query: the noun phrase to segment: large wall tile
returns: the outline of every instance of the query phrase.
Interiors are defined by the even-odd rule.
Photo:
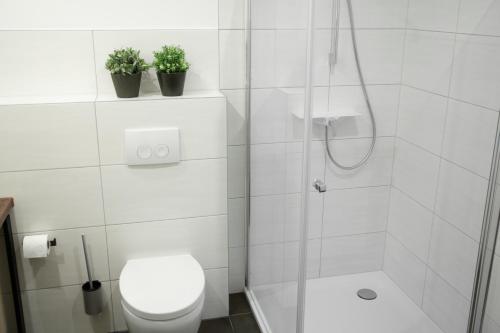
[[[393,185],[407,194],[428,208],[433,210],[436,187],[438,181],[438,177],[440,161],[440,158],[411,144],[410,144],[398,139],[396,146],[396,152],[394,164]]]
[[[415,255],[422,261],[425,262],[428,256],[428,246],[430,241],[433,218],[432,212],[425,208],[397,189],[393,188],[391,192],[391,199],[388,228],[388,232],[395,238],[405,245],[405,247]]]
[[[115,92],[109,72],[104,67],[108,55],[115,49],[130,46],[141,50],[141,54],[147,62],[151,62],[153,58],[153,51],[159,50],[164,45],[173,44],[182,46],[186,52],[186,58],[191,66],[186,78],[185,90],[215,90],[219,89],[218,30],[199,30],[190,29],[186,30],[122,30],[94,31],[95,54],[97,73],[98,94],[115,94]],[[141,89],[142,93],[154,93],[159,94],[159,89],[155,71],[151,69],[148,73],[143,75]]]
[[[401,80],[401,65],[404,46],[404,40],[405,34],[404,30],[360,30],[356,31],[359,51],[360,55],[368,55],[370,56],[360,58],[364,76],[367,84],[399,84]],[[353,50],[352,41],[349,30],[341,30],[339,37],[339,54],[338,63],[335,68],[334,79],[336,85],[352,85],[359,84],[359,79],[356,67]]]
[[[0,12],[5,14],[1,16],[0,29],[58,29],[62,30],[77,29],[120,29],[125,27],[129,29],[188,29],[205,28],[218,29],[218,0],[184,0],[180,2],[173,0],[148,0],[141,3],[141,11],[137,7],[137,3],[129,1],[113,0],[104,1],[90,0],[83,3],[78,2],[54,1],[47,3],[41,3],[28,0],[5,2],[0,3]]]
[[[325,198],[325,203],[323,229],[323,237],[328,237],[357,234],[379,232],[385,231],[387,222],[389,198],[389,187],[372,187],[370,188],[359,188],[353,189],[335,190],[327,192]]]
[[[1,72],[0,91],[0,97],[27,96],[57,96],[81,94],[91,94],[96,92],[92,35],[91,31],[0,31],[0,41],[3,51],[0,55],[0,62],[4,65]],[[10,25],[6,22],[11,19],[19,20],[27,18],[30,12],[39,18],[43,17],[52,19],[53,15],[44,15],[34,8],[32,3],[23,5],[22,2],[12,2],[8,1],[0,3],[0,13],[3,13],[0,25]],[[21,9],[22,14],[14,15],[15,10],[9,7],[13,5]],[[28,12],[25,8],[31,8]]]
[[[321,262],[321,277],[359,273],[364,272],[381,270],[383,263],[385,240],[386,237],[385,232],[352,236],[328,238],[323,239],[322,245]]]
[[[426,280],[423,302],[423,311],[442,329],[444,333],[465,333],[467,330],[467,323],[469,315],[469,302],[452,287],[430,270],[428,270]]]
[[[483,214],[486,200],[488,182],[487,180],[451,163],[443,161],[441,167],[440,177],[436,202],[436,214],[462,231],[477,241],[479,241],[481,231]]]
[[[228,199],[228,239],[229,247],[241,247],[245,246],[246,232],[246,202],[245,198],[237,198],[233,199]]]
[[[181,218],[211,215],[226,214],[227,206],[227,164],[226,159],[211,159],[209,160],[201,160],[185,161],[175,165],[161,166],[132,167],[124,166],[106,166],[102,168],[102,173],[106,219],[106,223],[111,224]]]
[[[421,306],[425,283],[426,266],[425,263],[420,260],[410,251],[406,248],[397,240],[390,235],[388,235],[386,240],[385,257],[383,270],[411,299],[416,305]]]
[[[398,127],[398,136],[417,145],[430,151],[435,154],[439,155],[441,151],[444,124],[445,124],[448,101],[445,97],[440,96],[408,87],[402,87]]]
[[[487,313],[500,328],[500,256],[496,255],[494,259],[492,275],[491,276],[488,298],[488,302],[486,310]],[[496,331],[491,331],[492,333]]]
[[[406,46],[403,75],[403,83],[422,89],[444,95],[448,94],[452,63],[453,63],[453,53],[455,42],[455,38],[454,34],[448,33],[428,32],[420,31],[408,31],[406,41]]]
[[[272,284],[283,283],[283,276],[284,260],[285,256],[284,251],[284,243],[277,243],[273,243],[258,245],[249,244],[248,273],[249,285],[253,288]]]
[[[123,267],[128,260],[149,257],[155,257],[189,253],[195,257],[205,269],[228,267],[227,242],[227,216],[220,216],[195,218],[191,219],[175,220],[107,226],[107,231],[111,279],[118,279]]]
[[[436,217],[434,222],[429,252],[429,266],[438,274],[454,287],[461,292],[462,295],[468,299],[472,298],[472,293],[475,275],[476,262],[479,248],[477,242],[446,222]]]
[[[57,246],[51,248],[50,254],[47,258],[37,259],[23,259],[22,246],[23,238],[31,234],[18,234],[16,241],[17,258],[20,276],[21,289],[28,290],[50,288],[78,284],[82,284],[88,280],[83,251],[81,235],[85,233],[94,277],[94,278],[103,281],[109,280],[108,258],[107,253],[106,235],[104,227],[99,227],[95,228],[73,229],[48,232],[49,239],[57,239]]]
[[[353,0],[352,2],[354,17],[357,28],[405,28],[406,22],[407,0]],[[350,27],[346,1],[341,1],[341,11],[342,15],[340,23],[341,27],[345,28]]]
[[[457,43],[455,51],[455,59],[453,70],[452,82],[450,95],[458,99],[496,110],[500,109],[500,96],[498,92],[500,89],[500,38],[465,35],[457,35]]]
[[[245,22],[246,18],[246,0],[219,0],[219,29],[244,29],[246,26]]]
[[[113,325],[110,282],[103,282],[103,296],[105,304],[103,313],[98,316],[89,316],[85,313],[83,299],[80,285],[57,288],[26,291],[22,293],[22,298],[26,323],[27,332],[32,333],[52,333],[56,332],[73,333],[98,333],[107,332],[113,330]]]
[[[0,173],[0,196],[10,196],[15,198],[16,204],[14,211],[15,222],[14,227],[16,232],[21,233],[102,225],[104,224],[103,207],[101,191],[101,186],[98,168],[78,168],[76,169],[64,169],[37,171]]]
[[[226,146],[227,139],[226,132],[226,123],[225,100],[221,96],[216,98],[160,100],[147,101],[103,102],[97,103],[97,115],[99,135],[99,145],[102,164],[125,164],[124,148],[124,133],[126,129],[156,128],[163,127],[178,127],[180,132],[180,144],[181,160],[226,157]]]
[[[347,171],[341,170],[336,167],[327,159],[326,168],[326,182],[330,189],[337,189],[359,187],[380,186],[389,185],[391,180],[394,146],[394,138],[378,138],[373,154],[366,164],[358,169],[351,171]],[[334,140],[330,141],[330,149],[333,155],[340,164],[349,165],[359,162],[367,152],[371,143],[371,139],[347,139],[343,140]]]
[[[0,148],[2,155],[0,162],[0,171],[10,171],[57,168],[88,166],[95,166],[99,164],[96,134],[94,105],[89,103],[79,103],[75,104],[50,104],[32,105],[0,106]]]
[[[246,84],[246,51],[245,42],[246,32],[243,30],[221,30],[219,33],[219,42],[220,48],[219,52],[220,62],[220,89],[226,89],[245,88]]]
[[[500,12],[500,2],[497,0],[462,0],[461,5],[459,18],[458,31],[464,33],[471,33],[481,35],[491,35],[500,36],[500,23],[498,19]]]
[[[408,19],[408,27],[416,29],[427,30],[450,32],[455,32],[457,23],[459,7],[460,7],[460,0],[442,0],[438,1],[432,0],[409,0]]]
[[[292,282],[297,281],[300,270],[299,260],[300,258],[299,249],[300,251],[299,241],[284,243],[284,252],[285,250],[283,274],[284,274],[284,282]],[[321,239],[315,239],[313,240],[309,240],[307,246],[307,266],[306,271],[308,280],[309,279],[319,278],[320,267],[321,243]]]
[[[361,86],[337,86],[331,88],[330,95],[330,104],[329,112],[352,110],[362,115],[361,117],[345,118],[337,121],[334,126],[334,138],[351,137],[370,137],[372,134],[372,127],[366,103]],[[376,85],[367,87],[377,126],[377,136],[394,136],[396,131],[396,122],[398,112],[400,89],[399,85]],[[321,128],[322,133],[325,128]],[[324,134],[320,136],[323,138]]]
[[[244,291],[245,285],[246,262],[246,258],[247,252],[245,247],[234,247],[229,249],[229,283],[228,281],[229,289],[229,293],[239,293]]]
[[[492,157],[497,128],[498,112],[493,111],[461,102],[450,100],[445,130],[442,156],[484,177],[489,177]]]

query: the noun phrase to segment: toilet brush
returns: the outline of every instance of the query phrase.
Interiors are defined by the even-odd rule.
[[[83,293],[84,301],[85,312],[89,315],[97,315],[101,313],[103,309],[103,296],[102,285],[100,281],[93,279],[92,272],[87,244],[85,235],[81,234],[82,242],[85,261],[88,278],[88,281],[83,284],[82,289]]]

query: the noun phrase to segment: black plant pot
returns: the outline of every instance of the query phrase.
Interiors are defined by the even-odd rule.
[[[142,72],[130,75],[115,74],[111,74],[112,79],[115,89],[116,93],[119,98],[131,98],[138,97],[139,95],[140,86],[141,82]]]
[[[157,72],[157,75],[161,91],[163,96],[182,96],[183,94],[186,76],[186,72],[176,73],[167,73]]]

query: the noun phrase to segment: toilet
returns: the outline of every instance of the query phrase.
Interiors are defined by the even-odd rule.
[[[202,267],[191,255],[178,255],[174,256],[128,260],[120,275],[119,287],[122,299],[121,303],[125,319],[130,333],[197,333],[201,320],[201,314],[203,309],[205,294],[205,279]]]

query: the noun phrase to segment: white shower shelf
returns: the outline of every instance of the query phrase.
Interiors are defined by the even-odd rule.
[[[325,111],[313,111],[312,119],[315,123],[319,123],[323,125],[327,125],[331,121],[337,121],[341,119],[347,118],[358,117],[362,115],[353,109],[341,108],[332,108],[331,110]],[[298,119],[303,120],[304,118],[304,94],[303,89],[299,88],[280,88],[279,91],[284,94],[287,99],[287,106],[289,111]]]
[[[131,102],[155,100],[193,99],[218,98],[223,97],[223,95],[220,91],[214,90],[200,90],[198,91],[185,91],[184,96],[172,97],[166,97],[159,94],[145,94],[135,98],[126,99],[116,97],[115,93],[105,94],[81,94],[52,96],[24,96],[0,97],[0,106],[17,105],[55,104],[83,103],[106,102]]]

